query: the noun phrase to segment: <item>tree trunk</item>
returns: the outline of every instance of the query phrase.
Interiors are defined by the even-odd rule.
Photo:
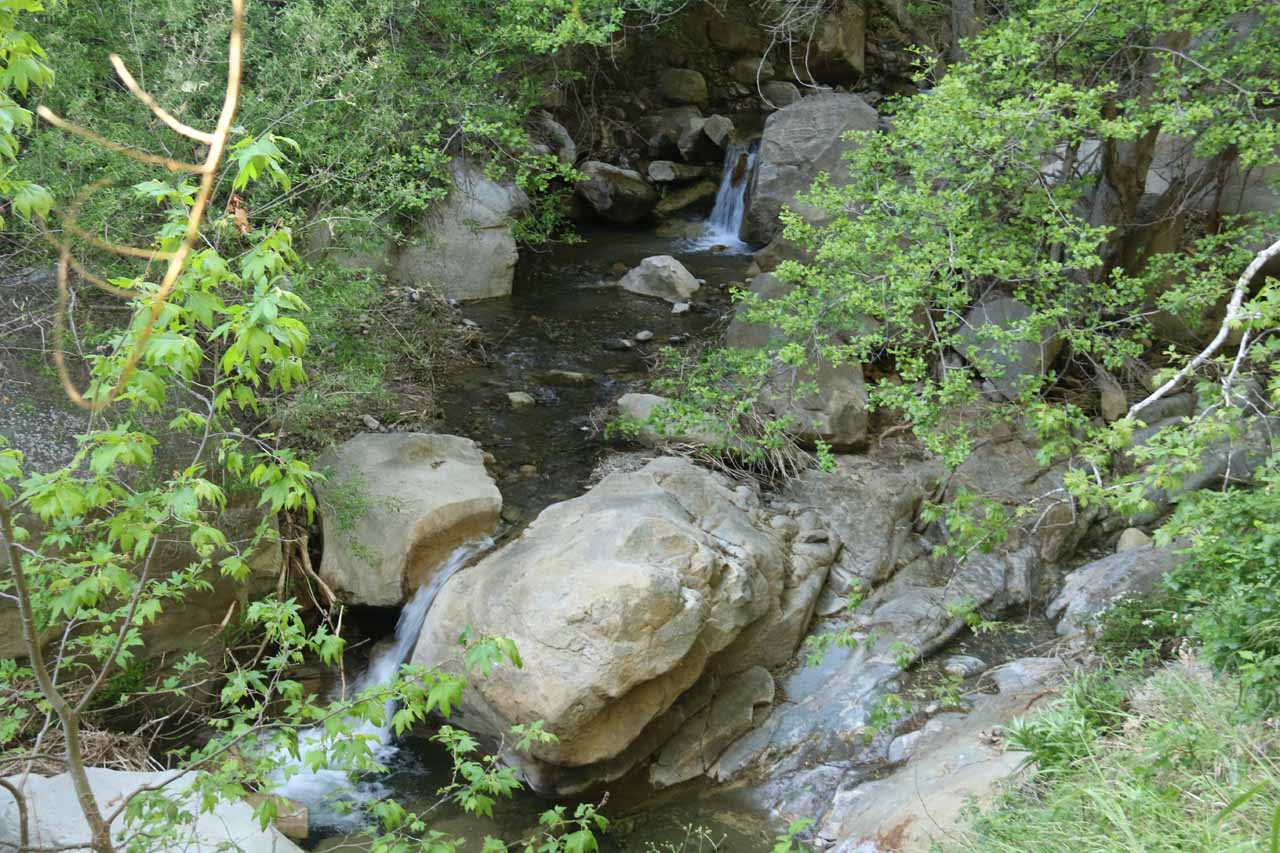
[[[951,42],[947,57],[949,63],[959,62],[965,58],[961,43],[962,39],[976,35],[982,29],[977,7],[978,0],[951,0]]]
[[[97,853],[115,853],[109,826],[104,819],[89,781],[84,763],[80,733],[80,715],[57,689],[47,667],[32,608],[29,588],[14,535],[12,513],[7,503],[0,501],[0,538],[4,546],[13,579],[25,644],[32,670],[40,690],[60,720],[66,753],[67,772],[71,777],[83,815],[88,825],[92,836],[89,846]]]

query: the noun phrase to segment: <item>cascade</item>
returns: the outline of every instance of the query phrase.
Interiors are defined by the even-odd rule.
[[[357,831],[362,821],[357,810],[341,810],[334,807],[339,800],[351,803],[371,802],[388,793],[379,782],[362,782],[353,788],[346,772],[329,768],[307,769],[304,760],[291,761],[278,774],[279,783],[273,792],[307,806],[309,821],[313,827]],[[355,696],[365,689],[390,684],[412,651],[422,629],[429,609],[445,583],[474,557],[492,546],[494,540],[488,538],[464,544],[455,550],[429,581],[418,589],[399,615],[392,641],[374,653],[365,669],[348,687],[347,696]],[[357,723],[349,736],[368,739],[373,745],[373,756],[385,766],[398,750],[392,742],[391,721],[396,702],[390,698],[381,727],[365,722]],[[304,759],[308,751],[322,745],[323,729],[316,727],[299,733],[299,753]],[[339,688],[331,698],[335,700],[343,698]]]
[[[757,141],[749,144],[730,143],[726,149],[723,172],[712,212],[705,224],[703,234],[693,239],[689,247],[693,251],[710,249],[714,246],[722,246],[727,253],[746,254],[753,250],[739,238],[740,230],[745,213],[746,191],[756,157]]]

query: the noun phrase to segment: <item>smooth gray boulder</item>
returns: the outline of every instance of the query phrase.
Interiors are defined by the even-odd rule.
[[[667,183],[702,180],[712,177],[712,172],[708,167],[664,160],[655,160],[649,164],[647,173],[650,180],[657,183]]]
[[[677,260],[670,256],[664,255],[646,258],[636,267],[631,270],[620,280],[619,284],[623,289],[634,294],[659,298],[673,304],[685,303],[700,287],[696,278]]]
[[[402,285],[433,288],[447,297],[461,301],[468,301],[507,296],[511,291],[518,254],[511,222],[528,207],[529,201],[524,192],[512,184],[498,183],[488,178],[479,167],[459,159],[452,168],[454,186],[449,196],[421,222],[410,242],[395,253],[390,273],[391,280]]]
[[[427,666],[458,666],[457,639],[463,629],[511,637],[521,652],[524,668],[500,667],[465,693],[458,724],[485,735],[505,734],[511,725],[541,720],[558,742],[533,746],[531,754],[508,755],[538,791],[567,793],[618,777],[663,745],[650,727],[674,734],[661,717],[705,675],[729,677],[757,666],[778,666],[795,651],[838,544],[826,531],[811,525],[777,523],[755,491],[678,458],[655,459],[640,470],[610,475],[581,497],[548,507],[517,539],[446,582],[427,618],[412,661]]]
[[[347,603],[393,607],[402,604],[420,586],[425,584],[456,547],[494,532],[502,507],[502,497],[484,466],[484,454],[472,440],[450,435],[406,433],[360,434],[321,455],[316,466],[328,479],[317,489],[324,534],[324,551],[319,575]]]
[[[1057,633],[1061,636],[1070,636],[1087,630],[1095,620],[1114,604],[1127,597],[1145,595],[1154,591],[1164,576],[1178,566],[1185,558],[1172,550],[1148,546],[1119,552],[1088,564],[1066,575],[1061,591],[1045,610],[1048,618],[1058,620]]]
[[[761,85],[760,92],[765,108],[776,110],[789,106],[801,100],[801,92],[795,84],[787,81],[773,80]]]
[[[637,172],[598,161],[587,161],[579,169],[587,178],[576,186],[577,192],[601,218],[616,224],[628,225],[637,223],[649,217],[658,201],[658,195],[655,189]]]
[[[1031,340],[1021,339],[998,342],[989,337],[992,329],[1007,331],[1025,324],[1033,312],[1031,308],[1017,300],[1002,295],[984,300],[969,311],[959,332],[961,342],[958,347],[961,355],[1008,400],[1017,399],[1028,377],[1040,377],[1048,371],[1062,348],[1062,340],[1053,330],[1035,330]]]
[[[813,348],[807,364],[795,367],[779,363],[769,376],[759,402],[761,408],[777,417],[791,418],[793,433],[803,441],[821,440],[841,449],[858,446],[865,441],[868,421],[867,398],[861,365],[855,362],[836,365]],[[740,306],[726,333],[725,341],[728,346],[744,349],[766,349],[779,345],[780,333],[770,326],[745,322],[744,308]],[[755,277],[748,289],[762,301],[782,298],[792,287],[771,273]]]
[[[827,173],[835,185],[848,181],[847,165],[841,156],[857,143],[842,139],[846,132],[876,130],[879,120],[877,112],[857,95],[825,93],[806,97],[771,114],[766,121],[752,178],[747,191],[747,209],[742,228],[742,239],[751,243],[767,243],[782,230],[777,214],[787,205],[804,217],[821,218],[822,212],[797,201],[797,195],[808,191],[819,173]]]
[[[274,827],[261,828],[252,808],[244,802],[223,802],[206,813],[197,794],[187,793],[190,783],[187,779],[176,779],[166,788],[171,802],[193,817],[189,824],[176,826],[174,834],[166,839],[142,839],[131,833],[122,815],[111,826],[113,839],[122,847],[130,839],[152,853],[215,853],[233,849],[241,853],[303,853],[301,849]],[[70,775],[64,773],[49,778],[34,775],[9,777],[5,781],[19,788],[26,798],[29,843],[32,849],[87,851],[91,833],[81,811]],[[126,772],[91,767],[87,772],[90,785],[100,806],[108,809],[145,786],[160,784],[177,773]],[[0,848],[17,849],[20,838],[18,807],[7,791],[0,798]]]

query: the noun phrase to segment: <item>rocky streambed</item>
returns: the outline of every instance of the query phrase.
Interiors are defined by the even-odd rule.
[[[608,849],[644,849],[645,842],[680,841],[691,825],[702,826],[738,851],[766,851],[791,819],[813,819],[812,842],[850,852],[877,838],[924,850],[940,816],[954,818],[967,796],[984,794],[1018,764],[989,731],[1048,697],[1064,670],[1044,605],[1094,519],[1053,503],[1061,472],[1041,469],[1023,436],[999,435],[953,475],[908,442],[891,440],[839,457],[834,471],[811,471],[777,492],[650,451],[622,453],[597,430],[603,412],[623,394],[643,389],[657,345],[687,346],[718,333],[733,317],[726,289],[746,280],[751,257],[685,249],[691,243],[651,232],[595,230],[586,241],[522,265],[511,298],[465,305],[463,315],[485,335],[490,358],[461,372],[442,392],[448,430],[472,440],[385,435],[365,438],[387,446],[386,466],[397,472],[395,525],[451,547],[480,528],[500,529],[500,545],[443,585],[411,658],[418,664],[452,666],[456,637],[464,627],[511,636],[521,650],[525,668],[500,670],[473,688],[454,722],[496,742],[512,724],[542,720],[560,742],[507,756],[536,791],[498,809],[495,821],[439,813],[438,829],[513,838],[532,827],[548,800],[596,801],[608,792],[611,815],[622,819]],[[958,561],[934,553],[942,532],[919,518],[924,500],[943,501],[963,489],[978,490],[1010,505],[1039,502],[1046,522],[993,552]],[[448,759],[422,735],[401,742],[392,773],[377,782],[411,805],[427,806],[446,779]],[[670,301],[623,291],[617,280],[647,257],[675,256],[702,284],[678,313]],[[812,661],[801,644],[809,632],[842,637]],[[999,635],[973,635],[975,614],[1006,616]],[[467,497],[479,482],[495,483],[502,505]],[[315,849],[354,849],[359,837],[329,835]],[[346,570],[328,564],[325,577],[340,590]],[[420,553],[421,544],[406,540],[398,553]]]

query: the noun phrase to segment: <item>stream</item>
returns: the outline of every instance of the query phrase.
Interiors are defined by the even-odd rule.
[[[485,335],[485,358],[457,372],[439,392],[445,431],[473,438],[497,459],[496,470],[504,500],[504,531],[513,532],[549,505],[584,493],[608,443],[600,434],[603,410],[625,392],[644,389],[653,362],[662,346],[689,347],[710,336],[731,310],[730,289],[743,283],[752,248],[736,240],[746,182],[742,180],[755,149],[731,145],[715,209],[707,221],[677,221],[649,231],[580,226],[580,242],[522,255],[511,297],[462,305],[462,315]],[[612,851],[666,851],[668,842],[677,848],[700,827],[724,850],[765,853],[782,827],[751,805],[745,793],[708,792],[697,781],[654,794],[641,771],[610,786],[606,813],[614,824],[601,849]],[[445,751],[420,732],[386,744],[379,753],[390,769],[384,777],[364,782],[348,795],[355,800],[393,796],[410,810],[430,810],[452,767]],[[494,819],[467,816],[451,804],[431,809],[432,829],[478,840],[487,834],[511,841],[528,835],[550,802],[523,792],[496,806]],[[670,303],[621,291],[616,280],[644,258],[671,254],[703,282],[688,312],[674,315]],[[308,846],[317,851],[365,850],[365,840],[350,822],[313,807],[313,836]],[[281,792],[312,802],[336,789],[326,771],[296,775]],[[420,595],[404,609],[396,636],[420,626],[426,610]],[[408,653],[397,641],[375,657],[364,679],[390,664],[393,668]],[[507,396],[515,391],[531,395],[535,405],[514,406]],[[636,340],[640,332],[653,333],[649,341]],[[601,791],[580,799],[598,801]]]

